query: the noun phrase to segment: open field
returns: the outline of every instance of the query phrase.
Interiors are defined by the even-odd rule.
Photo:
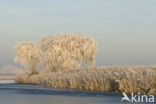
[[[156,95],[156,66],[153,65],[149,66],[141,66],[137,65],[139,66],[109,66],[90,68],[85,68],[70,70],[55,72],[47,73],[49,72],[40,72],[39,74],[33,75],[23,74],[19,75],[16,79],[16,82],[21,83],[39,84],[47,86],[54,88],[65,88],[70,89],[83,90],[99,92],[119,92],[132,93],[130,92],[145,94],[152,94]]]

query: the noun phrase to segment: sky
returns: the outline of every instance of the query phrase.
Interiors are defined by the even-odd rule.
[[[13,60],[14,54],[13,47],[17,41],[36,41],[46,36],[59,34],[62,33],[77,33],[84,34],[89,37],[93,37],[98,43],[98,52],[96,57],[96,61],[98,66],[107,65],[145,65],[156,64],[156,0],[0,0],[0,66],[10,64],[14,64]]]

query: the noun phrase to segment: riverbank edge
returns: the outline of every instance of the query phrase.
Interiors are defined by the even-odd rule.
[[[156,71],[154,66],[154,68],[150,66],[112,66],[110,67],[97,67],[93,69],[89,68],[84,68],[75,70],[71,70],[53,73],[40,73],[36,75],[29,76],[25,74],[17,76],[15,80],[17,83],[28,84],[33,84],[42,85],[53,88],[59,88],[68,89],[81,90],[93,92],[111,92],[120,93],[124,92],[128,94],[132,93],[137,94],[139,93],[145,95],[143,94],[150,95],[156,95],[156,81],[155,83],[156,77]]]

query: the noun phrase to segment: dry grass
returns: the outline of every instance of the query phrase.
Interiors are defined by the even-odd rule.
[[[156,95],[156,66],[104,66],[106,67],[86,68],[76,69],[72,70],[68,70],[57,72],[48,73],[44,72],[40,72],[38,75],[34,75],[30,76],[28,74],[24,74],[20,75],[16,78],[16,82],[21,83],[41,84],[47,86],[54,88],[67,88],[79,90],[83,90],[101,92],[119,92],[132,93],[130,92],[145,94],[152,94]]]

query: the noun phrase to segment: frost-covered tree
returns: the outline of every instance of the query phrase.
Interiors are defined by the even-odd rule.
[[[95,61],[96,49],[97,45],[94,39],[86,37],[86,36],[78,34],[62,34],[64,35],[49,36],[44,38],[40,40],[40,45],[42,49],[43,53],[43,62],[47,69],[51,71],[55,71],[67,69],[71,69],[80,67],[82,63],[88,64],[89,63],[92,65],[90,66],[95,66]]]
[[[16,42],[15,48],[14,46],[16,56],[15,57],[15,62],[18,62],[26,68],[28,68],[32,73],[32,74],[36,73],[36,68],[42,54],[42,51],[40,47],[38,46],[33,42],[18,42],[17,44]]]

